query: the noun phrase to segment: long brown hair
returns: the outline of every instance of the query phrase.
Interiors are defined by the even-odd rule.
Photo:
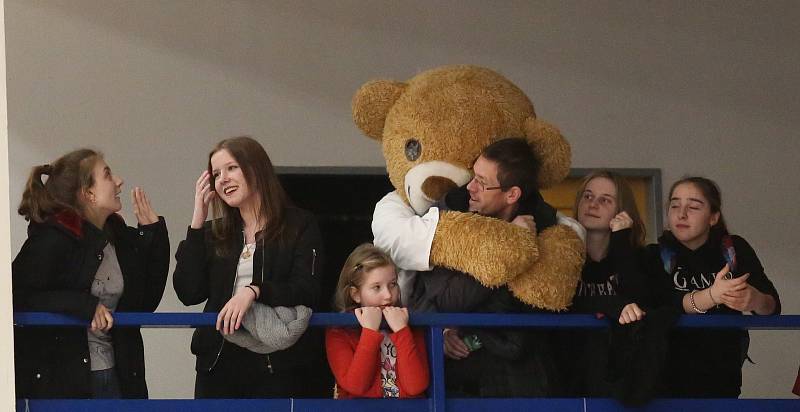
[[[607,170],[596,170],[587,175],[583,180],[577,193],[573,209],[573,218],[578,219],[578,207],[586,187],[590,181],[596,178],[605,178],[609,180],[614,184],[617,194],[617,208],[616,213],[626,212],[633,221],[631,229],[630,243],[634,247],[641,247],[644,245],[646,236],[646,229],[639,213],[635,200],[632,189],[623,176],[617,173]]]
[[[257,209],[258,221],[264,220],[267,224],[260,235],[258,240],[268,241],[278,238],[285,229],[284,215],[286,208],[290,206],[290,202],[278,179],[269,156],[259,142],[247,136],[241,136],[222,140],[216,144],[208,156],[208,173],[213,176],[211,157],[220,150],[227,150],[239,165],[251,191],[259,194],[260,202]],[[232,252],[234,247],[231,241],[242,235],[237,232],[237,227],[242,225],[242,220],[239,210],[226,204],[218,195],[212,201],[212,209],[214,217],[221,217],[212,221],[212,232],[216,241],[216,251],[218,255],[226,255]]]
[[[334,296],[334,307],[341,312],[347,312],[360,306],[352,298],[350,292],[351,288],[359,288],[363,283],[364,275],[371,270],[382,267],[389,266],[393,267],[396,272],[396,267],[390,257],[384,252],[370,243],[364,243],[355,248],[347,258],[341,271]]]
[[[99,152],[84,148],[67,153],[52,163],[33,167],[26,184],[18,210],[19,214],[27,220],[41,223],[48,217],[56,213],[66,210],[71,211],[84,218],[83,206],[80,195],[83,191],[94,185],[93,170],[96,163],[103,155]],[[42,180],[42,175],[48,175],[46,182]]]
[[[693,185],[702,192],[709,205],[711,213],[719,213],[719,218],[717,222],[711,229],[719,232],[720,234],[725,235],[729,233],[722,211],[722,204],[721,191],[717,183],[710,179],[698,176],[685,176],[671,185],[666,204],[667,210],[669,210],[669,206],[673,194],[676,187],[682,184],[688,183]]]

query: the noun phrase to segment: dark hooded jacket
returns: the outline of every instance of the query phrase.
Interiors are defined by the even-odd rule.
[[[666,397],[739,397],[742,381],[741,367],[747,356],[749,341],[748,331],[718,328],[712,329],[683,328],[675,330],[671,335],[669,352],[664,380],[667,387]],[[653,288],[655,304],[672,307],[683,312],[682,299],[685,294],[694,290],[704,290],[713,283],[716,273],[727,263],[723,250],[723,234],[712,229],[709,239],[696,250],[687,249],[668,230],[659,240],[659,244],[648,246],[649,276],[654,284]],[[766,275],[760,261],[751,246],[740,236],[730,236],[735,253],[736,266],[732,271],[735,277],[750,273],[747,283],[761,292],[772,296],[776,303],[775,314],[780,314],[781,306],[777,290]],[[742,312],[731,309],[724,305],[719,305],[708,310],[707,314],[741,316]],[[673,263],[665,265],[662,256],[672,256]]]
[[[73,316],[89,322],[93,317],[99,300],[89,292],[98,268],[104,257],[103,249],[110,241],[114,246],[123,276],[124,290],[117,307],[117,312],[153,312],[159,304],[164,290],[169,268],[169,241],[164,218],[155,223],[134,228],[126,226],[120,215],[109,216],[103,231],[69,211],[49,217],[44,223],[30,222],[27,239],[12,264],[14,311],[57,312]],[[17,398],[92,398],[89,348],[86,327],[56,327],[16,326],[15,331],[15,356],[16,390]],[[110,332],[113,342],[116,369],[123,398],[147,398],[148,394],[145,378],[144,348],[139,327],[113,327]]]

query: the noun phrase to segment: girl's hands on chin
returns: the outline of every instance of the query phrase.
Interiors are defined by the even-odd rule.
[[[385,307],[382,311],[383,315],[392,331],[396,332],[402,329],[408,325],[409,317],[407,308],[403,307]]]
[[[213,189],[213,184],[210,173],[205,169],[201,174],[196,183],[194,202],[194,208],[191,225],[191,228],[196,229],[201,229],[208,215],[208,208],[209,204],[215,195],[215,191]]]
[[[354,312],[357,319],[362,327],[376,331],[379,329],[382,317],[382,313],[381,308],[377,307],[359,307],[361,308],[356,308]]]

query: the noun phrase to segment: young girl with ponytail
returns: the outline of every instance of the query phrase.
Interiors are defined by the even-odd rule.
[[[165,286],[169,264],[169,243],[165,221],[154,212],[144,191],[137,187],[131,192],[138,228],[128,227],[118,213],[122,207],[120,198],[122,179],[114,175],[101,154],[89,149],[81,149],[66,154],[51,164],[34,167],[27,183],[18,212],[29,221],[28,237],[12,264],[14,310],[63,313],[86,321],[88,328],[70,327],[15,327],[15,357],[17,398],[144,398],[148,396],[144,371],[144,350],[139,327],[114,328],[114,313],[119,311],[152,312],[159,305]]]

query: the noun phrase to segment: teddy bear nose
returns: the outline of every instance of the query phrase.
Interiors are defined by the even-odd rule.
[[[421,189],[426,196],[430,199],[440,199],[451,190],[456,188],[459,186],[454,182],[447,178],[439,176],[430,176],[425,179],[422,185]]]

